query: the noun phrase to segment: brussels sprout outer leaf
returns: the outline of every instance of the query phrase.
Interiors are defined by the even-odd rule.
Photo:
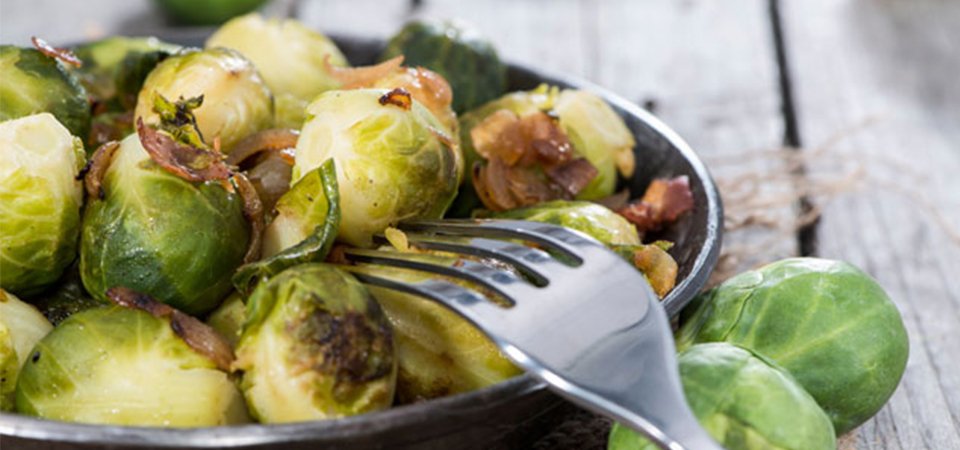
[[[0,287],[18,295],[27,296],[35,294],[56,282],[68,265],[76,258],[77,238],[80,228],[80,211],[82,200],[82,187],[76,177],[84,163],[83,146],[50,113],[42,113],[0,123]]]
[[[790,258],[737,276],[705,294],[679,333],[678,346],[682,348],[701,342],[729,342],[766,356],[788,370],[810,393],[828,414],[841,435],[874,415],[893,393],[904,371],[908,354],[908,340],[899,312],[883,290],[869,275],[846,263],[814,258]]]
[[[830,420],[813,399],[785,370],[767,359],[742,348],[723,343],[695,345],[679,355],[680,373],[688,403],[704,428],[726,448],[741,450],[832,450],[836,448],[834,433]],[[616,424],[611,432],[608,450],[655,450],[655,446],[627,427]]]
[[[100,102],[107,102],[108,109],[113,111],[133,108],[144,79],[159,61],[179,50],[180,46],[164,42],[152,37],[132,37],[114,36],[81,45],[73,49],[75,54],[83,61],[83,65],[73,71],[91,96]]]
[[[241,266],[233,277],[234,286],[242,293],[248,293],[256,283],[269,278],[288,268],[302,263],[323,261],[329,253],[335,240],[340,223],[340,204],[334,159],[329,159],[296,183],[278,202],[277,209],[279,214],[267,229],[264,244],[265,249],[282,246],[271,242],[297,242],[293,245],[280,249],[278,254],[268,250],[266,259]]]
[[[439,74],[449,82],[454,92],[453,108],[458,114],[494,99],[502,94],[506,87],[506,66],[502,64],[493,46],[475,32],[467,29],[461,24],[450,22],[437,23],[411,22],[404,26],[389,42],[380,59],[386,60],[403,55],[408,66],[423,66]]]
[[[71,316],[37,344],[23,368],[17,385],[16,406],[20,413],[55,420],[123,425],[178,427],[194,427],[236,424],[249,421],[241,395],[226,373],[216,369],[214,363],[191,348],[173,332],[169,322],[154,317],[147,312],[118,306],[107,306],[80,312]]]
[[[243,372],[241,385],[252,414],[264,423],[287,422],[342,417],[386,408],[392,403],[396,372],[393,342],[389,324],[377,304],[363,285],[350,275],[331,265],[309,263],[289,269],[259,285],[247,301],[247,319],[238,347],[235,368]]]
[[[0,48],[0,77],[3,81],[0,85],[0,121],[8,120],[45,112],[53,114],[73,135],[85,141],[89,133],[91,119],[90,110],[86,91],[73,74],[69,72],[57,61],[34,49],[20,48],[3,44]]]

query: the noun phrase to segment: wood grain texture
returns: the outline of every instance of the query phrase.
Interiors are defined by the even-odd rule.
[[[809,167],[812,178],[852,164],[861,166],[865,178],[859,191],[839,196],[825,206],[820,235],[821,255],[845,259],[867,270],[886,288],[902,312],[910,338],[911,352],[905,377],[889,404],[854,436],[844,441],[848,449],[960,449],[960,334],[957,327],[960,311],[960,176],[960,85],[956,82],[960,67],[960,3],[934,0],[782,0],[788,52],[792,61],[801,137],[811,147],[826,147]]]

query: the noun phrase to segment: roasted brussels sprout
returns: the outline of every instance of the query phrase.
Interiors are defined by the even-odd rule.
[[[506,67],[500,60],[493,46],[484,38],[464,24],[452,21],[436,22],[413,21],[407,24],[390,40],[380,59],[385,60],[401,55],[405,56],[405,64],[411,67],[422,66],[438,73],[449,82],[453,89],[453,109],[459,114],[501,96],[506,87]]]
[[[647,245],[641,244],[637,229],[623,217],[599,204],[583,201],[568,201],[556,200],[527,208],[523,208],[492,214],[497,218],[527,220],[564,226],[587,234],[607,245],[631,263],[644,274],[656,293],[663,299],[675,285],[679,267],[668,251],[672,244],[660,241]]]
[[[385,288],[370,286],[369,289],[383,309],[393,328],[398,360],[397,402],[402,404],[411,403],[474,390],[506,380],[523,372],[500,352],[499,348],[484,334],[464,318],[433,301]],[[432,276],[421,272],[371,265],[359,265],[350,269],[405,283],[416,283]],[[424,253],[417,257],[438,265],[456,265],[460,259],[431,253]]]
[[[151,312],[120,306],[107,306],[83,311],[70,316],[36,345],[22,371],[17,384],[16,409],[21,413],[54,420],[121,425],[177,427],[197,427],[244,423],[249,421],[242,396],[218,359],[201,350],[206,346],[217,347],[207,341],[215,335],[201,323],[182,313],[155,309],[156,305],[144,304],[143,299],[135,299],[138,305]]]
[[[689,405],[705,429],[724,447],[733,450],[832,450],[836,448],[834,433],[829,419],[813,399],[785,370],[763,357],[738,347],[723,343],[694,345],[679,355],[679,362],[681,379]],[[609,450],[653,450],[658,448],[625,426],[615,424],[608,445]]]
[[[298,180],[329,158],[335,159],[342,213],[338,237],[341,241],[358,246],[370,246],[372,235],[403,219],[426,218],[441,218],[456,193],[462,165],[459,147],[444,134],[442,124],[425,108],[403,91],[360,89],[345,91],[327,91],[308,107],[308,118],[297,144],[293,180]]]
[[[232,19],[216,31],[206,42],[206,48],[220,47],[231,48],[241,53],[253,63],[266,84],[274,94],[276,101],[277,127],[299,128],[305,118],[305,108],[316,96],[325,91],[338,88],[341,84],[328,73],[328,66],[347,66],[347,60],[333,42],[325,36],[306,27],[296,20],[286,19],[265,19],[256,12]]]
[[[838,433],[842,434],[873,416],[894,392],[904,371],[908,354],[908,340],[899,312],[881,287],[868,275],[847,263],[815,258],[790,258],[738,275],[703,295],[680,331],[678,345],[682,348],[696,343],[722,341],[738,345],[769,358],[789,371],[829,415]]]
[[[334,161],[329,159],[302,178],[285,194],[278,201],[275,208],[277,214],[266,228],[263,235],[262,254],[265,259],[242,266],[233,277],[234,284],[240,292],[247,293],[259,281],[277,274],[288,268],[302,263],[323,261],[332,248],[340,222],[340,206]]]
[[[253,65],[236,51],[222,48],[203,50],[186,50],[168,58],[158,64],[145,80],[139,95],[134,116],[148,125],[158,125],[160,118],[154,109],[158,95],[172,101],[202,97],[202,105],[195,112],[196,119],[202,138],[211,145],[219,138],[221,151],[228,153],[237,142],[249,135],[271,126],[273,122],[273,101],[270,91],[261,79]]]
[[[18,374],[35,344],[48,333],[53,327],[36,308],[22,301],[10,293],[0,289],[0,411],[12,411],[14,404],[14,395]]]
[[[626,219],[601,205],[584,201],[567,201],[557,200],[530,207],[511,210],[493,214],[495,218],[526,220],[559,225],[579,231],[589,235],[607,245],[640,245],[640,240],[637,231]]]
[[[107,289],[116,286],[125,286],[143,292],[190,314],[201,314],[214,308],[231,289],[231,275],[243,261],[252,239],[251,226],[245,218],[241,196],[223,187],[228,181],[191,182],[164,170],[145,150],[138,135],[134,134],[121,141],[102,177],[102,183],[92,194],[84,213],[81,241],[80,270],[84,286],[93,297],[104,301]],[[88,188],[91,178],[97,171],[93,169],[88,176]]]
[[[474,168],[473,186],[488,209],[501,210],[530,205],[553,199],[574,198],[588,200],[598,199],[613,194],[618,174],[628,178],[634,172],[633,137],[621,118],[600,98],[586,91],[565,90],[542,85],[531,91],[514,92],[486,104],[462,116],[460,122],[461,143],[468,168]],[[484,160],[488,161],[478,170],[473,167]],[[514,185],[524,186],[523,190],[515,190]]]
[[[20,48],[3,44],[0,48],[0,93],[0,121],[3,121],[45,112],[52,114],[74,136],[85,140],[89,132],[91,117],[86,91],[74,75],[65,69],[59,61],[46,55],[35,49]]]
[[[266,423],[303,421],[343,417],[386,408],[392,403],[396,376],[396,362],[391,330],[381,310],[364,286],[350,275],[331,265],[311,263],[291,268],[259,285],[247,301],[247,317],[237,349],[237,360],[234,367],[243,372],[241,386],[251,412],[259,421]]]
[[[76,257],[77,242],[80,226],[80,210],[82,202],[82,185],[75,179],[85,162],[82,144],[50,113],[42,113],[0,123],[0,232],[0,287],[19,295],[29,295],[53,284]]]
[[[148,72],[163,58],[178,51],[181,47],[167,43],[153,37],[130,37],[114,36],[76,47],[73,51],[84,64],[74,71],[90,95],[102,102],[117,98],[126,110],[135,107],[136,97]]]

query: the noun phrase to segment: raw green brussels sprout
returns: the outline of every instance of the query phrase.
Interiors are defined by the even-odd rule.
[[[278,201],[275,207],[276,215],[264,231],[262,240],[261,253],[264,259],[242,266],[233,277],[234,284],[240,292],[248,293],[255,283],[296,265],[309,262],[321,262],[327,257],[333,245],[340,222],[340,207],[334,160],[329,159],[299,180]]]
[[[243,372],[241,386],[251,412],[259,421],[266,423],[290,422],[343,417],[387,408],[392,403],[396,376],[396,367],[391,329],[381,310],[364,286],[350,275],[331,265],[312,263],[291,268],[259,285],[247,301],[247,317],[238,346],[235,368]]]
[[[76,258],[77,242],[80,225],[80,210],[83,198],[81,183],[75,179],[85,162],[82,144],[50,113],[42,113],[0,123],[0,220],[0,287],[20,295],[30,295],[56,282],[66,267]]]
[[[729,344],[717,343],[696,345],[679,354],[679,370],[687,400],[702,426],[724,447],[731,450],[832,450],[836,448],[834,432],[829,419],[809,394],[784,370],[766,358]],[[609,450],[653,450],[658,448],[625,426],[615,424],[608,445]]]
[[[206,42],[206,48],[224,47],[233,49],[241,53],[255,65],[259,73],[276,98],[278,126],[298,129],[305,118],[305,109],[308,103],[321,93],[339,87],[340,83],[328,73],[327,64],[334,66],[347,66],[347,60],[333,42],[325,36],[306,27],[296,20],[286,19],[264,19],[260,14],[252,13],[231,20],[218,29]]]
[[[74,75],[65,69],[60,62],[34,49],[21,48],[8,45],[0,45],[0,91],[0,122],[11,119],[47,112],[53,115],[74,136],[85,139],[89,133],[91,117],[86,91]]]
[[[183,180],[159,167],[144,150],[138,135],[134,134],[123,140],[103,178],[102,188],[103,198],[92,198],[85,209],[81,237],[80,271],[84,286],[93,297],[104,301],[107,289],[117,286],[124,286],[147,294],[190,314],[201,314],[214,308],[231,291],[231,275],[243,261],[250,239],[250,227],[243,214],[242,200],[237,194],[229,192],[217,181],[195,183]]]
[[[908,340],[899,312],[881,287],[868,275],[847,263],[815,258],[794,258],[784,260],[738,275],[703,295],[680,331],[679,346],[683,347],[702,342],[729,342],[766,356],[789,371],[829,415],[838,434],[842,434],[860,424],[875,414],[894,392],[904,371],[908,354]]]
[[[335,159],[342,211],[338,237],[342,242],[357,246],[370,246],[372,235],[401,220],[420,218],[440,218],[452,201],[459,184],[462,165],[459,147],[442,133],[443,126],[425,107],[410,98],[396,100],[385,90],[360,89],[345,91],[329,91],[320,95],[307,109],[309,118],[303,128],[296,149],[293,180],[298,180],[329,158]]]
[[[20,300],[12,294],[0,289],[0,411],[12,411],[14,404],[14,395],[18,374],[35,344],[53,328],[49,321],[34,307]]]
[[[563,90],[542,85],[531,91],[514,92],[486,104],[462,116],[460,122],[461,143],[468,168],[480,159],[472,143],[471,130],[489,116],[499,110],[506,109],[521,117],[536,112],[545,112],[556,118],[577,153],[588,160],[598,171],[597,176],[577,195],[578,199],[593,200],[612,195],[616,186],[618,172],[623,177],[632,176],[635,166],[633,148],[635,144],[633,136],[621,118],[601,98],[590,92],[570,89]]]
[[[195,351],[176,333],[170,321],[158,318],[144,311],[117,306],[106,306],[76,313],[68,318],[37,344],[21,372],[16,391],[16,407],[18,412],[47,419],[103,424],[175,427],[198,427],[249,422],[242,397],[233,382],[210,358]]]
[[[405,65],[412,67],[421,66],[438,73],[450,83],[453,91],[453,108],[458,114],[496,98],[502,94],[506,87],[506,67],[500,60],[493,46],[475,31],[460,23],[452,21],[436,22],[413,21],[407,24],[391,39],[380,59],[385,60],[401,55],[405,57]]]
[[[510,378],[523,372],[506,358],[489,338],[464,318],[431,300],[389,289],[370,286],[369,289],[385,312],[394,332],[398,360],[397,401],[404,404],[475,390]],[[360,265],[352,270],[406,283],[416,283],[432,276],[421,272],[378,266]],[[454,265],[459,259],[431,254],[418,256],[435,264]]]
[[[163,58],[178,51],[181,47],[167,43],[153,37],[130,37],[114,36],[79,46],[74,49],[75,55],[83,61],[83,65],[74,70],[80,81],[92,96],[102,102],[117,98],[123,108],[128,109],[135,107],[136,98],[144,79],[152,68]]]
[[[511,210],[493,214],[495,218],[526,220],[559,225],[579,231],[589,235],[607,245],[640,245],[640,239],[635,227],[624,218],[604,206],[594,203],[583,201],[569,201],[557,200],[530,207]]]
[[[137,100],[135,118],[142,118],[146,125],[157,125],[161,120],[154,110],[157,94],[171,101],[203,96],[202,105],[194,111],[200,133],[207,143],[211,144],[219,137],[222,151],[227,154],[237,142],[251,134],[271,126],[273,122],[273,101],[270,91],[261,79],[253,65],[245,58],[234,50],[222,48],[203,50],[187,50],[166,59],[157,65],[145,80]]]

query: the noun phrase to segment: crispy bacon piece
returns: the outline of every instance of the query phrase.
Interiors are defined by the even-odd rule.
[[[102,200],[106,197],[102,187],[103,177],[110,165],[115,153],[120,146],[119,141],[111,141],[100,146],[94,153],[86,165],[80,172],[77,177],[83,179],[86,192],[88,196]]]
[[[74,67],[78,68],[82,66],[82,61],[68,49],[62,48],[56,48],[52,46],[44,40],[35,36],[31,37],[31,41],[34,47],[45,55],[59,60]]]
[[[665,223],[674,222],[680,215],[693,208],[693,196],[690,190],[688,176],[680,176],[670,179],[657,179],[652,182],[641,199],[630,203],[616,211],[635,225],[641,233],[660,229]]]
[[[137,131],[143,147],[155,162],[165,170],[185,180],[192,181],[227,180],[230,175],[230,171],[219,152],[195,147],[179,143],[167,134],[162,133],[155,129],[144,125],[142,119],[137,118]]]
[[[533,152],[529,154],[548,167],[565,163],[573,159],[573,148],[567,136],[555,121],[546,114],[541,112],[527,115],[519,122],[524,136]]]
[[[375,65],[355,68],[334,66],[329,63],[329,55],[324,58],[325,68],[330,75],[341,83],[341,89],[352,89],[371,86],[377,81],[400,70],[403,60],[403,56],[401,55]]]
[[[412,98],[410,93],[401,87],[396,87],[379,98],[379,103],[384,106],[388,105],[393,105],[409,111],[412,106]]]
[[[209,358],[221,370],[229,372],[231,365],[235,358],[233,351],[227,342],[215,331],[210,327],[197,319],[174,308],[158,301],[149,296],[125,287],[114,287],[107,290],[106,295],[114,303],[118,305],[147,312],[155,317],[168,322],[174,333],[196,352]]]
[[[553,183],[564,190],[570,197],[574,196],[585,188],[598,174],[597,169],[584,158],[578,158],[555,166],[547,167],[544,171]]]

